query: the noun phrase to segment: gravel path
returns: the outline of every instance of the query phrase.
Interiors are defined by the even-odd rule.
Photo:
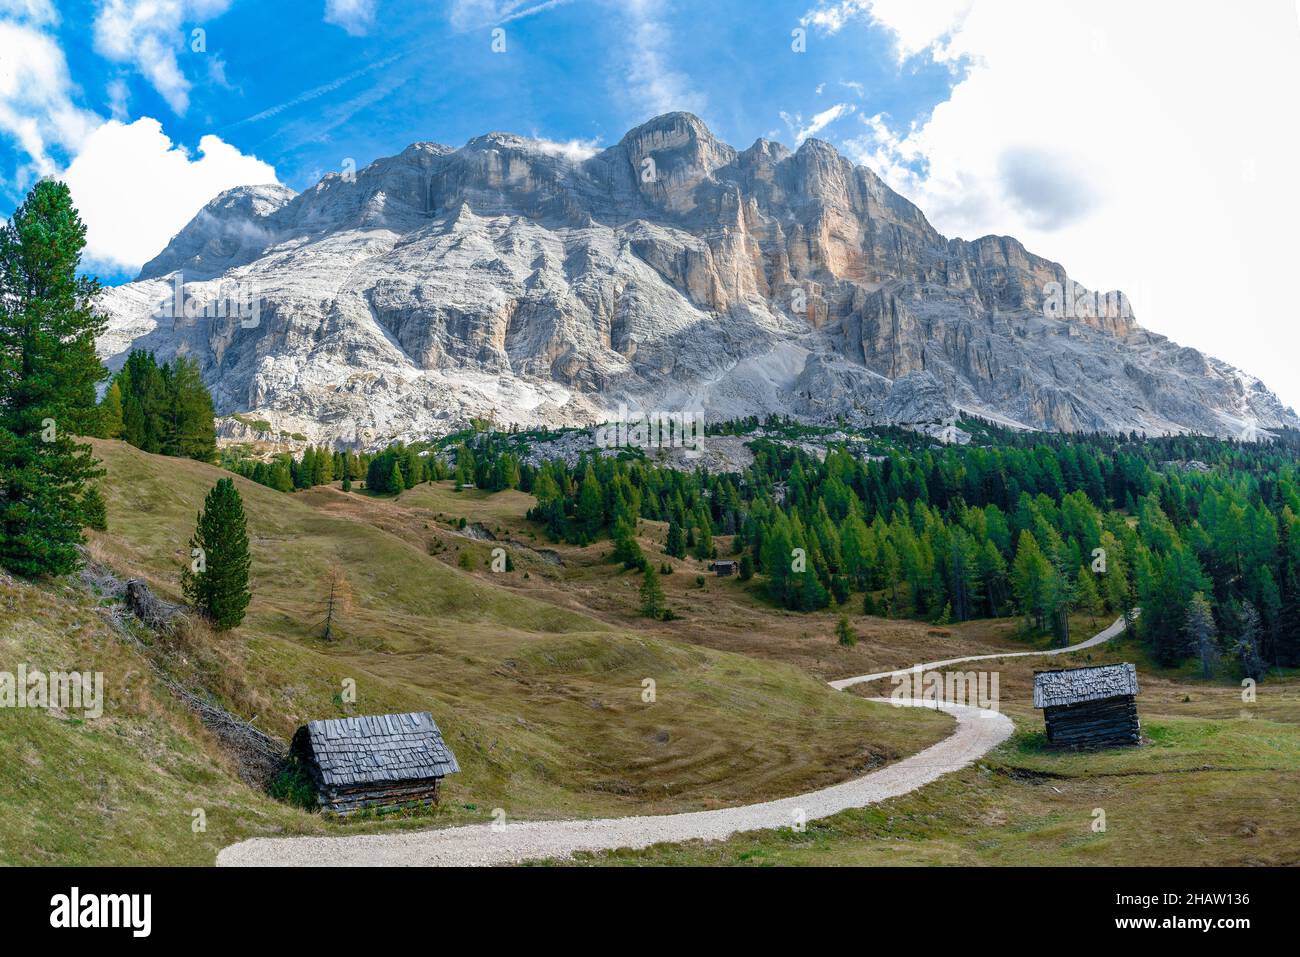
[[[646,847],[655,843],[693,840],[722,840],[738,832],[786,827],[900,796],[972,763],[1009,737],[1015,728],[1010,719],[998,712],[942,702],[937,707],[957,719],[952,735],[916,754],[856,779],[790,798],[720,810],[606,819],[504,823],[500,825],[474,825],[413,832],[332,837],[256,838],[221,849],[215,862],[220,866],[455,866],[511,864],[533,859],[566,858],[579,851]],[[922,671],[967,661],[1031,655],[1052,655],[1098,645],[1124,630],[1123,618],[1099,634],[1067,649],[972,656],[919,665]],[[859,676],[829,683],[838,689],[911,671],[907,670]],[[906,706],[936,707],[935,703],[912,700]],[[898,704],[879,697],[878,702]]]
[[[917,665],[907,669],[856,676],[829,682],[830,686],[839,691],[858,684],[907,674],[919,669],[923,671],[936,670],[950,665],[967,662],[1030,656],[1052,656],[1068,652],[1074,652],[1098,645],[1115,637],[1125,630],[1126,622],[1122,616],[1106,629],[1086,640],[1069,646],[1037,651],[999,653],[959,657]],[[1132,614],[1136,618],[1139,612],[1136,608]]]

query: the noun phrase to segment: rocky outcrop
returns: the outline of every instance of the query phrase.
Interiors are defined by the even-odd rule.
[[[945,240],[916,207],[822,141],[806,140],[796,152],[762,139],[741,152],[720,143],[695,116],[677,112],[651,120],[592,157],[513,134],[489,133],[457,149],[423,142],[348,175],[332,174],[299,195],[275,186],[242,187],[219,195],[129,284],[105,291],[100,304],[111,318],[100,351],[113,368],[133,346],[196,356],[221,414],[245,413],[281,432],[356,446],[430,436],[484,415],[503,423],[579,424],[607,419],[621,404],[644,411],[691,409],[715,418],[775,412],[824,422],[842,417],[860,424],[943,420],[963,410],[1029,428],[1208,432],[1228,435],[1300,423],[1257,379],[1140,328],[1118,294],[1099,296],[1072,283],[1062,267],[1029,253],[1012,237]],[[257,302],[256,318],[218,306],[241,296]],[[178,276],[192,308],[175,308]]]

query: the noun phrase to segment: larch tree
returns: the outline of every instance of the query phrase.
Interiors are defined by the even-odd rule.
[[[1078,572],[1076,590],[1076,606],[1079,611],[1089,615],[1094,625],[1096,624],[1096,618],[1103,608],[1101,597],[1095,581],[1095,576],[1088,568],[1081,566]]]
[[[841,616],[838,621],[835,631],[838,644],[845,646],[854,646],[857,642],[857,636],[850,624],[847,616]]]
[[[1188,605],[1184,629],[1188,645],[1200,659],[1202,667],[1202,678],[1209,679],[1213,677],[1214,666],[1217,655],[1217,630],[1210,605],[1201,592],[1195,592]]]
[[[659,576],[652,563],[646,563],[643,580],[640,589],[640,611],[642,615],[656,620],[663,618],[666,609],[664,595],[659,580]]]
[[[1233,649],[1241,665],[1244,675],[1256,681],[1262,680],[1267,668],[1260,651],[1261,622],[1259,612],[1250,601],[1242,602],[1240,617],[1240,630]]]
[[[336,563],[327,570],[325,586],[325,596],[322,603],[324,612],[321,637],[327,641],[335,638],[340,619],[350,609],[352,593],[350,583],[342,566]]]

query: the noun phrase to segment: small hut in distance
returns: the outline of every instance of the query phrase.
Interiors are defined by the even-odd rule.
[[[1035,708],[1043,708],[1048,742],[1054,746],[1077,747],[1109,747],[1137,744],[1140,739],[1140,727],[1135,700],[1138,688],[1135,666],[1131,663],[1041,671],[1035,671],[1033,695]]]
[[[345,815],[366,808],[382,810],[415,804],[429,805],[437,802],[440,783],[447,774],[460,772],[457,760],[442,738],[442,733],[428,712],[420,712],[312,721],[296,730],[289,753],[305,767],[315,786],[320,807]]]

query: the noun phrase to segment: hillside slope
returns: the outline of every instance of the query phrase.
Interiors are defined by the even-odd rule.
[[[390,532],[319,505],[322,498],[344,496],[332,488],[288,496],[236,478],[249,518],[254,598],[243,626],[220,636],[198,629],[170,639],[142,630],[129,641],[104,618],[116,601],[75,582],[24,583],[0,577],[0,670],[15,672],[20,666],[104,672],[107,698],[103,717],[87,718],[27,709],[0,709],[0,759],[27,772],[0,780],[0,861],[8,863],[210,863],[216,848],[246,836],[483,821],[499,806],[512,818],[601,815],[714,807],[794,793],[910,754],[947,733],[946,720],[926,713],[909,720],[829,690],[794,667],[635,634],[513,591],[452,567],[413,544],[419,528]],[[464,768],[447,785],[441,808],[403,821],[333,823],[275,802],[240,781],[235,763],[159,677],[182,683],[284,740],[305,720],[339,715],[431,710]],[[97,441],[94,449],[105,465],[110,531],[93,534],[88,552],[122,577],[143,576],[161,594],[175,598],[195,514],[221,470],[199,463],[150,455],[120,443]],[[331,562],[343,567],[355,597],[334,642],[318,638],[324,571]],[[193,809],[205,809],[207,831],[191,831]],[[641,700],[646,677],[657,683],[656,702]],[[357,702],[345,701],[345,681],[355,682]]]

